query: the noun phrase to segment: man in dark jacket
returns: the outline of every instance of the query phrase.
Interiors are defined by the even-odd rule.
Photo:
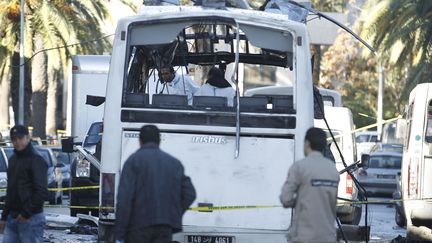
[[[45,223],[45,216],[43,212],[43,205],[48,196],[47,183],[47,163],[39,153],[35,150],[31,144],[31,139],[27,128],[21,125],[16,125],[10,129],[10,136],[15,150],[9,161],[8,171],[7,169],[8,182],[6,198],[4,209],[1,216],[0,227],[0,231],[4,231],[3,243],[30,242],[43,243],[43,231]]]
[[[159,149],[160,135],[158,128],[153,125],[146,125],[141,128],[140,135],[140,143],[141,147],[127,159],[122,170],[118,189],[116,213],[116,238],[117,242],[124,242],[159,243],[171,242],[173,233],[181,231],[182,227],[182,216],[186,211],[195,199],[196,195],[195,190],[189,177],[185,176],[183,166],[179,160],[164,152]]]

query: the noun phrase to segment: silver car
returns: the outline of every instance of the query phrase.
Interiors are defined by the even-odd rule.
[[[368,194],[381,194],[390,195],[396,190],[397,186],[397,175],[401,172],[401,168],[402,154],[393,152],[375,152],[370,154],[369,164],[368,168],[363,168],[359,170],[359,174],[358,179],[360,183],[364,186]]]
[[[7,182],[7,172],[8,160],[3,148],[0,147],[0,201],[3,202],[6,194]]]

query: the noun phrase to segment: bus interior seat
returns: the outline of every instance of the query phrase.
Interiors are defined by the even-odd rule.
[[[126,93],[124,97],[124,106],[129,107],[136,107],[138,108],[147,106],[149,103],[149,96],[148,94],[140,93]]]
[[[188,105],[188,100],[186,95],[182,95],[164,94],[153,94],[152,99],[152,105],[155,106],[167,108],[172,108],[187,107]]]
[[[292,96],[280,95],[256,95],[249,97],[240,97],[240,111],[250,111],[265,112],[269,111],[279,113],[294,113]],[[236,105],[237,101],[234,98],[234,104]]]
[[[276,112],[293,113],[294,113],[293,98],[293,96],[272,96],[271,99],[273,100],[271,100],[274,107],[273,108]]]
[[[207,110],[226,108],[227,106],[227,97],[219,96],[194,96],[193,101],[193,107],[201,109],[209,109]]]
[[[263,96],[254,96],[250,97],[240,97],[240,111],[251,111],[260,112],[267,111],[267,107],[268,101],[267,97]],[[234,99],[234,108],[237,104],[237,100],[235,96]]]

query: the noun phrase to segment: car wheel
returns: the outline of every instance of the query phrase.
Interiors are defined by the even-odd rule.
[[[360,223],[362,212],[362,207],[354,207],[354,209],[352,213],[351,214],[341,215],[339,218],[342,224],[358,225]]]
[[[395,218],[396,224],[400,227],[404,227],[406,224],[406,220],[405,218],[397,208],[395,211]]]

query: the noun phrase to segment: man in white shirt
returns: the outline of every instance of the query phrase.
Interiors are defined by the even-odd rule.
[[[177,74],[172,66],[168,65],[161,68],[159,72],[160,82],[159,86],[157,89],[157,93],[162,94],[168,94],[187,95],[189,104],[192,104],[193,95],[197,92],[200,86],[195,83],[188,75],[181,75]]]
[[[224,73],[220,69],[216,67],[212,67],[209,72],[208,74],[208,78],[205,84],[201,86],[201,87],[195,94],[195,96],[218,96],[227,97],[228,106],[233,106],[233,99],[235,95],[235,89],[233,89],[229,82],[224,78]]]

